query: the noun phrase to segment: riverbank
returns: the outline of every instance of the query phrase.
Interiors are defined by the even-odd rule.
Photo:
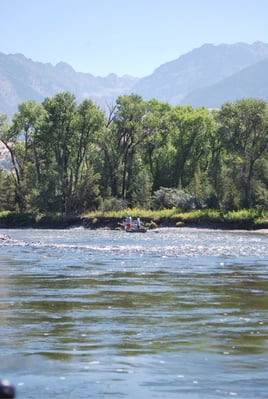
[[[175,215],[160,215],[156,212],[152,212],[148,217],[139,213],[143,224],[146,228],[150,229],[170,227],[190,227],[216,229],[239,230],[251,230],[268,229],[268,219],[265,217],[261,218],[256,214],[248,214],[243,217],[233,214],[230,216],[217,213],[210,214],[207,212],[187,212]],[[57,215],[46,215],[39,217],[29,214],[9,213],[0,215],[0,229],[27,228],[62,229],[77,227],[82,227],[90,229],[109,229],[113,230],[122,228],[123,217],[119,214],[115,216],[95,214],[91,216]]]
[[[187,227],[204,228],[214,229],[239,230],[249,230],[268,229],[268,223],[255,223],[251,220],[229,221],[225,220],[205,219],[192,219],[182,220],[182,218],[158,218],[154,219],[148,218],[142,218],[142,222],[148,229],[165,228]],[[93,229],[121,229],[120,225],[123,219],[114,218],[100,217],[98,218],[83,218],[80,225],[86,228]]]

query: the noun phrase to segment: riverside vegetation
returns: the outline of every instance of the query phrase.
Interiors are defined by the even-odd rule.
[[[48,214],[34,214],[11,212],[10,211],[0,212],[0,228],[23,228],[27,227],[48,228],[59,228],[78,227],[82,226],[87,228],[94,229],[100,228],[119,229],[123,220],[125,220],[126,215],[131,215],[134,219],[139,215],[145,227],[149,229],[153,229],[159,227],[186,227],[188,226],[213,228],[236,229],[246,229],[250,230],[263,229],[268,229],[268,211],[250,210],[230,211],[206,209],[182,212],[177,209],[165,209],[156,211],[137,209],[125,209],[121,211],[109,211],[105,212],[97,211],[78,216],[74,215]]]
[[[31,225],[35,226],[85,224],[92,226],[102,225],[107,218],[114,223],[124,217],[128,211],[135,217],[138,213],[148,225],[168,225],[211,224],[251,228],[266,227],[268,204],[268,104],[260,99],[243,99],[237,102],[224,104],[219,110],[195,109],[189,106],[175,106],[155,100],[145,101],[136,94],[121,96],[104,112],[89,99],[77,104],[73,94],[66,92],[44,100],[42,104],[32,101],[25,102],[19,105],[18,110],[10,123],[6,115],[0,115],[0,140],[8,151],[10,162],[6,158],[0,170],[0,226]]]

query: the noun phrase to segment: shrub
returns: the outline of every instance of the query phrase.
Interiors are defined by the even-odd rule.
[[[189,210],[195,208],[196,204],[195,198],[189,193],[185,191],[180,189],[172,188],[160,187],[160,189],[154,192],[152,198],[153,209],[170,209],[174,207],[178,208],[184,211]]]
[[[100,207],[100,209],[103,213],[111,211],[119,211],[123,210],[127,208],[127,201],[122,199],[120,199],[113,197],[109,197],[111,198],[104,199]]]

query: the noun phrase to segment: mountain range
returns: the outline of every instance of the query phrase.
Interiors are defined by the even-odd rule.
[[[217,108],[227,101],[235,101],[241,98],[248,97],[260,98],[268,102],[268,43],[256,42],[252,44],[242,43],[216,45],[206,44],[158,67],[151,75],[141,78],[126,75],[119,77],[114,73],[104,77],[95,76],[89,73],[76,72],[71,66],[63,62],[55,64],[35,62],[21,54],[7,54],[0,53],[0,114],[5,113],[11,117],[17,110],[18,104],[31,99],[42,102],[45,97],[50,97],[59,92],[68,91],[74,94],[78,102],[88,98],[92,99],[97,105],[104,107],[114,102],[119,95],[134,93],[141,95],[146,100],[153,98],[176,105],[187,105]]]

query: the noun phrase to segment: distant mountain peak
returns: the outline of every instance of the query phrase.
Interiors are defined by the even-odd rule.
[[[106,106],[106,104],[116,100],[119,95],[130,93],[137,80],[136,78],[125,76],[121,78],[114,74],[110,74],[108,77],[100,78],[87,73],[76,72],[70,65],[64,62],[59,62],[54,66],[50,63],[45,63],[35,62],[21,54],[12,54],[6,55],[0,52],[0,114],[6,113],[11,117],[17,110],[18,105],[22,102],[29,100],[34,100],[40,102],[46,97],[51,97],[59,92],[68,91],[74,94],[78,102],[88,98],[91,99],[100,106]]]
[[[267,74],[262,63],[257,67],[258,63],[268,58],[268,44],[258,41],[251,44],[240,42],[232,44],[219,44],[207,43],[186,53],[175,59],[159,66],[152,74],[141,79],[127,75],[120,77],[113,73],[105,77],[95,76],[89,73],[76,72],[69,64],[62,62],[56,64],[36,62],[19,53],[6,55],[0,52],[0,114],[5,113],[11,116],[16,112],[19,104],[30,99],[41,102],[46,97],[50,97],[59,92],[68,91],[74,94],[78,102],[88,98],[101,106],[115,101],[119,95],[134,93],[141,95],[144,100],[155,98],[160,101],[165,101],[177,106],[186,103],[190,105],[197,104],[205,105],[207,97],[211,98],[210,107],[218,106],[223,99],[232,98],[232,85],[239,87],[240,97],[249,93],[256,96],[262,96],[265,100],[268,83],[265,78]]]
[[[60,61],[62,62],[57,63],[55,66],[55,68],[63,72],[73,72],[71,73],[75,72],[75,71],[72,66],[71,66],[67,63]]]
[[[235,73],[268,57],[268,44],[257,42],[253,44],[242,43],[213,45],[215,44],[206,43],[200,47],[196,48],[174,60],[162,65],[153,72],[153,74],[140,79],[134,87],[135,92],[141,95],[144,99],[148,99],[152,97],[174,104],[179,104],[185,96],[194,90],[209,86]]]

